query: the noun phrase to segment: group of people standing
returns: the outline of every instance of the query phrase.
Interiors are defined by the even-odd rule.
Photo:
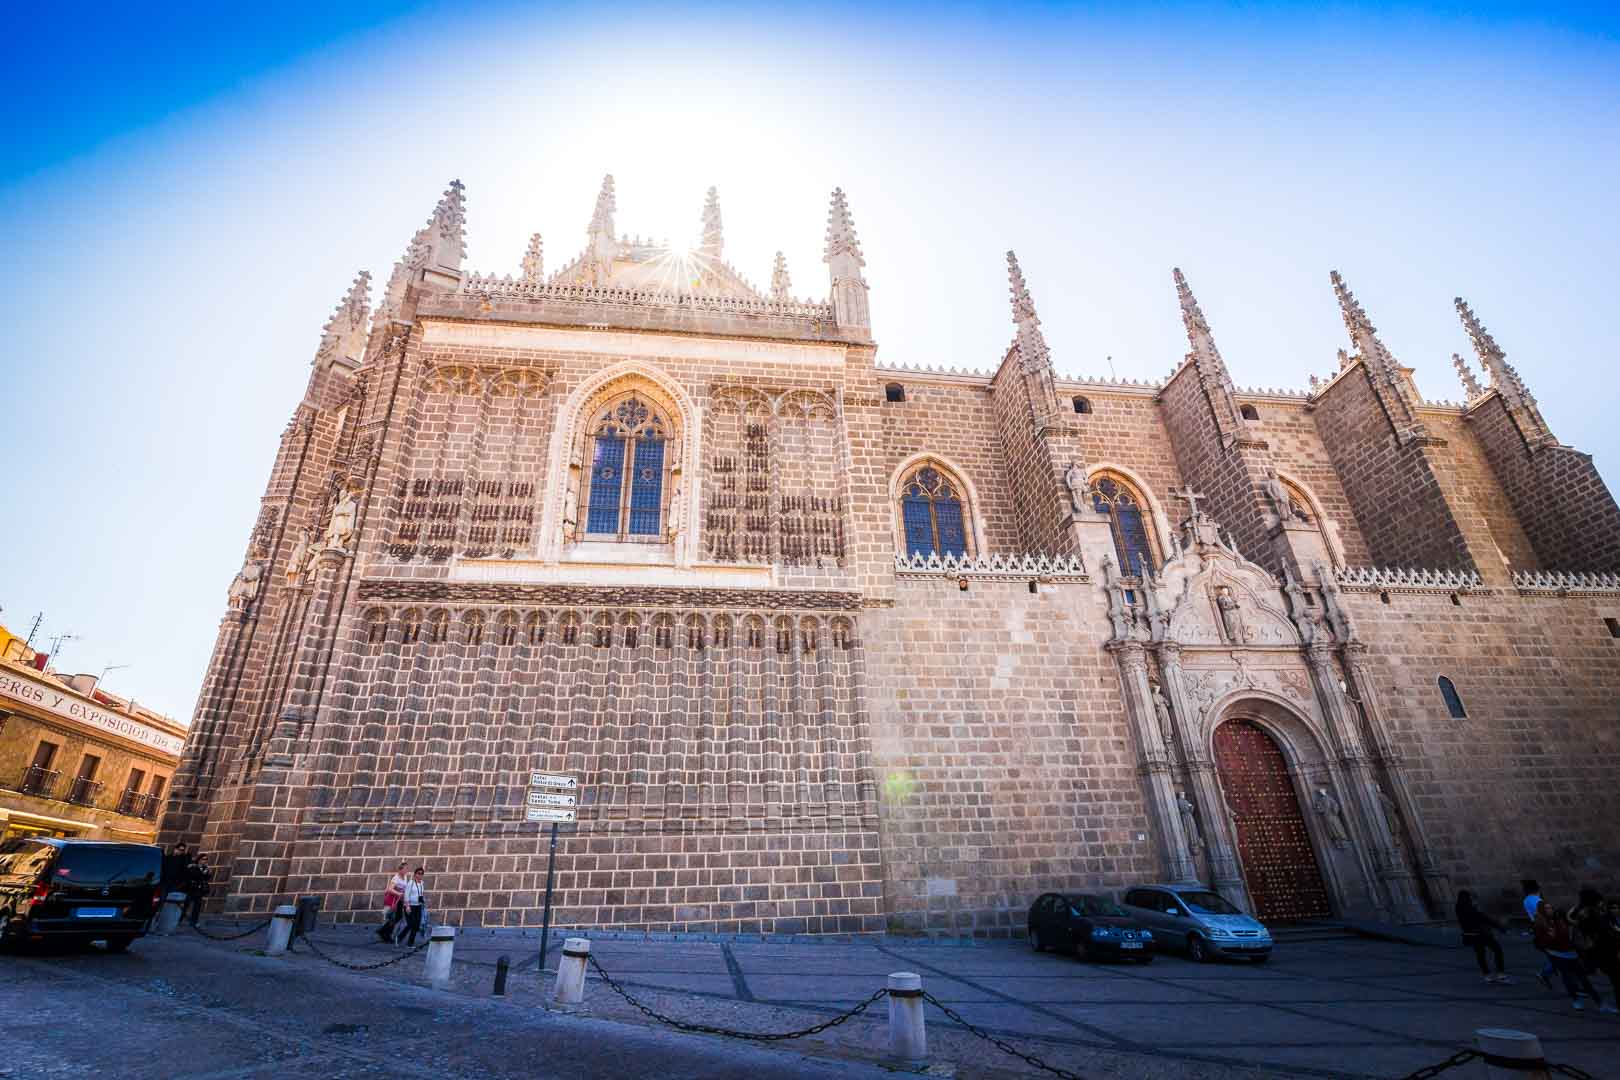
[[[210,893],[212,870],[206,853],[199,852],[193,857],[187,844],[182,842],[174,845],[171,851],[163,856],[161,868],[162,875],[161,890],[165,897],[172,892],[183,892],[187,898],[182,913],[182,920],[195,927],[199,920],[203,902]]]
[[[1584,1010],[1589,1000],[1605,1013],[1620,1012],[1613,1000],[1607,1003],[1591,981],[1591,974],[1602,973],[1610,984],[1611,997],[1620,998],[1620,900],[1607,900],[1593,888],[1581,888],[1577,905],[1568,909],[1544,900],[1538,882],[1528,878],[1521,882],[1524,910],[1531,923],[1535,946],[1546,960],[1536,977],[1549,990],[1556,973],[1576,1010]],[[1490,983],[1512,983],[1505,971],[1504,952],[1495,934],[1505,931],[1502,923],[1480,910],[1468,889],[1458,892],[1456,913],[1465,944],[1473,948],[1482,976]]]
[[[407,873],[407,862],[400,862],[382,894],[386,920],[377,932],[379,939],[388,944],[414,946],[418,935],[422,932],[426,910],[426,897],[424,881],[424,867],[418,865],[412,873]]]

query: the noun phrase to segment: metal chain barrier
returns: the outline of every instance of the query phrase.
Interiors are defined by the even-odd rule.
[[[1085,1080],[1080,1075],[1053,1066],[1031,1055],[1020,1051],[1004,1041],[978,1028],[964,1019],[961,1015],[924,990],[922,997],[941,1011],[948,1018],[974,1035],[990,1043],[1009,1055],[1013,1056],[1036,1068],[1057,1076],[1065,1080]]]
[[[655,1021],[683,1031],[717,1035],[757,1042],[772,1042],[796,1039],[822,1032],[839,1025],[864,1011],[888,992],[886,988],[881,988],[852,1008],[824,1022],[802,1030],[776,1033],[745,1032],[704,1024],[682,1021],[657,1012],[632,996],[605,971],[592,954],[587,960],[608,987],[641,1012]]]
[[[1448,1070],[1462,1065],[1474,1060],[1492,1061],[1491,1056],[1474,1049],[1464,1049],[1442,1062],[1420,1069],[1406,1076],[1401,1080],[1428,1080]],[[1546,1063],[1545,1068],[1551,1073],[1571,1077],[1575,1080],[1597,1080],[1592,1075],[1574,1066],[1561,1064]]]
[[[264,929],[270,925],[271,920],[267,919],[239,933],[223,935],[213,933],[203,929],[198,924],[187,924],[191,930],[203,937],[214,941],[225,942],[237,940],[247,937]]]
[[[425,950],[431,942],[430,938],[404,952],[390,957],[376,963],[364,964],[356,964],[339,959],[324,952],[303,931],[297,931],[288,942],[288,952],[295,951],[294,945],[299,939],[307,944],[314,955],[330,964],[352,971],[367,971],[380,969],[400,962]]]

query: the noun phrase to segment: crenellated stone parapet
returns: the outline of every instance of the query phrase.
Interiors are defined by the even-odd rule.
[[[934,576],[966,578],[1001,578],[1021,580],[1036,578],[1086,582],[1091,580],[1082,557],[1077,554],[1061,555],[1032,554],[1028,553],[954,556],[934,553],[927,556],[919,554],[895,555],[895,573],[900,577]]]
[[[741,296],[711,295],[562,283],[540,283],[512,277],[470,273],[462,281],[461,292],[493,298],[594,304],[631,308],[663,308],[716,313],[830,321],[834,312],[831,304],[796,300],[777,300]]]
[[[1514,572],[1512,580],[1515,589],[1522,594],[1548,594],[1562,596],[1602,595],[1620,594],[1620,574],[1600,572],[1579,572],[1535,570]]]
[[[1334,570],[1335,579],[1341,588],[1350,591],[1423,593],[1488,592],[1479,574],[1472,570],[1389,567],[1339,567]]]

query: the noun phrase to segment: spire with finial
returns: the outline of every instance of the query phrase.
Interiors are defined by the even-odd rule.
[[[365,348],[369,309],[370,273],[362,270],[357,275],[332,316],[325,323],[315,359],[316,363],[343,358],[359,361]]]
[[[532,235],[521,263],[522,279],[524,283],[537,285],[543,283],[543,248],[542,235],[537,232]]]
[[[1399,437],[1403,442],[1410,439],[1427,437],[1427,428],[1416,412],[1416,392],[1399,363],[1379,337],[1375,326],[1338,271],[1330,271],[1330,280],[1340,304],[1342,316],[1348,333],[1369,373],[1375,391],[1383,402]]]
[[[779,250],[775,256],[770,288],[771,299],[780,302],[791,300],[791,281],[784,253]]]
[[[1195,367],[1200,383],[1211,403],[1223,439],[1230,441],[1242,438],[1245,424],[1235,398],[1235,390],[1228,370],[1213,340],[1211,329],[1182,271],[1173,267],[1173,277],[1190,346],[1189,358]]]
[[[614,238],[614,215],[616,211],[616,201],[613,175],[607,174],[604,178],[597,199],[588,231],[588,235],[593,239],[604,236],[610,239]]]
[[[839,325],[866,328],[870,326],[868,299],[868,286],[861,272],[864,261],[847,201],[842,188],[834,188],[829,209],[824,261],[829,267],[835,320]]]
[[[712,185],[708,190],[702,214],[702,234],[700,248],[701,253],[709,258],[718,260],[721,256],[723,246],[722,219],[717,188]]]
[[[408,288],[414,283],[428,281],[441,285],[446,284],[446,274],[459,278],[461,263],[465,256],[465,207],[464,184],[454,179],[441,197],[427,223],[414,234],[401,259],[395,263],[378,310],[379,317],[393,318],[399,316]]]
[[[465,256],[465,205],[464,186],[459,179],[454,179],[442,196],[430,221],[434,234],[431,238],[434,248],[433,266],[449,269],[458,273]]]
[[[1460,354],[1454,353],[1451,360],[1465,391],[1466,399],[1471,400],[1481,395],[1484,391],[1470,367]]]
[[[1022,369],[1032,380],[1029,386],[1030,402],[1033,414],[1039,419],[1055,415],[1057,411],[1054,377],[1050,351],[1040,328],[1040,321],[1015,253],[1010,250],[1006,254],[1012,319],[1016,328],[1015,341]]]
[[[1460,297],[1455,297],[1454,305],[1484,369],[1490,377],[1492,385],[1499,393],[1533,404],[1534,400],[1512,366],[1506,360],[1505,353],[1479,320],[1470,306]]]

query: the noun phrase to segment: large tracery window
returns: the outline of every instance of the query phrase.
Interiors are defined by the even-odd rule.
[[[1157,565],[1151,528],[1142,497],[1122,479],[1106,473],[1101,473],[1092,478],[1090,490],[1094,509],[1109,519],[1112,533],[1122,573],[1134,576],[1153,571]]]
[[[586,539],[661,542],[664,536],[668,457],[667,446],[672,430],[664,415],[635,393],[616,398],[597,410],[587,442],[585,459],[589,464],[589,480],[581,497]]]
[[[907,554],[927,556],[931,554],[963,556],[968,553],[963,501],[954,482],[931,465],[925,465],[909,476],[901,490],[901,508]]]

